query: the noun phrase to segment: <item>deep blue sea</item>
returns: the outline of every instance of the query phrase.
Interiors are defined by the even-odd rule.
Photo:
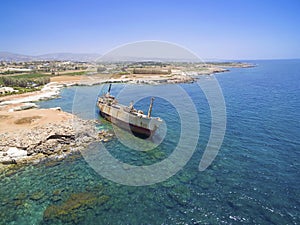
[[[228,72],[215,75],[222,90],[226,106],[227,123],[224,140],[217,156],[210,166],[202,172],[198,170],[199,163],[209,138],[211,127],[211,114],[207,99],[196,83],[178,85],[191,97],[199,117],[200,127],[199,139],[194,153],[186,165],[177,173],[165,181],[147,186],[132,186],[120,184],[103,177],[93,169],[79,153],[62,160],[50,161],[37,165],[16,168],[0,175],[0,224],[211,224],[300,224],[300,60],[271,60],[269,61],[250,61],[257,67],[249,68],[233,68]],[[153,109],[153,116],[159,116],[165,121],[167,130],[163,141],[154,149],[147,151],[137,151],[128,147],[115,138],[104,145],[115,158],[132,165],[151,165],[169,157],[179,141],[181,130],[180,116],[175,107],[164,98],[156,98]],[[94,98],[93,93],[106,90],[107,86],[93,86],[91,87],[72,87],[63,89],[60,98],[38,103],[41,108],[61,106],[63,110],[74,113],[74,98],[79,93],[85,93],[82,103],[82,117],[92,117],[84,114],[86,99]],[[162,90],[178,97],[179,101],[181,97],[170,84],[157,86],[138,85],[132,86],[137,95],[151,89]],[[98,128],[112,130],[111,125],[98,117],[96,107],[91,110],[93,115],[100,121]],[[146,111],[149,103],[149,97],[136,103],[136,107]],[[113,85],[112,94],[117,94],[125,85]],[[187,121],[191,125],[195,121]],[[95,143],[94,148],[100,147]]]

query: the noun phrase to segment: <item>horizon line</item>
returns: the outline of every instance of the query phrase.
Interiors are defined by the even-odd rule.
[[[13,52],[7,51],[0,51],[0,55],[1,53],[5,53],[17,55],[31,57],[37,57],[45,55],[63,54],[86,55],[94,55],[92,54],[99,55],[103,55],[102,53],[94,52],[51,52],[39,54],[26,54]],[[300,56],[299,58],[281,58],[275,57],[277,58],[271,58],[267,57],[265,58],[248,58],[250,59],[244,58],[234,58],[236,59],[230,58],[202,58],[202,60],[213,60],[232,61],[241,60],[245,61],[250,60],[250,61],[261,60],[300,60]],[[118,60],[121,61],[131,61],[129,60]],[[0,61],[2,61],[1,57],[0,56]],[[164,58],[167,59],[172,59],[170,58]],[[163,57],[162,59],[164,59]]]

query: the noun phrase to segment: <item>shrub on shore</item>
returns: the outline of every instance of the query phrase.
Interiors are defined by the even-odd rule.
[[[50,78],[48,77],[41,77],[34,79],[27,79],[23,78],[19,79],[14,77],[8,77],[2,76],[4,77],[0,77],[0,84],[4,85],[2,86],[12,87],[16,87],[29,88],[41,86],[46,84],[50,82]]]

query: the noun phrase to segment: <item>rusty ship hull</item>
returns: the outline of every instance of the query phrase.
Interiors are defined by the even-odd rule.
[[[99,109],[99,113],[102,117],[121,128],[130,132],[134,135],[140,138],[145,139],[151,137],[155,132],[162,122],[162,120],[158,117],[152,117],[145,115],[139,110],[126,106],[117,103],[113,96],[106,94],[106,95],[98,98],[98,102],[97,104]]]

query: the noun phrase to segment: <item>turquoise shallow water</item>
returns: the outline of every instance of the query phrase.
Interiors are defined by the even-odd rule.
[[[223,144],[218,155],[209,168],[203,172],[198,172],[198,165],[208,140],[211,123],[209,107],[204,95],[194,84],[185,84],[181,85],[193,99],[199,114],[201,126],[199,142],[196,150],[191,159],[183,169],[165,182],[141,187],[135,187],[117,184],[102,177],[89,166],[80,154],[73,155],[63,161],[47,162],[39,165],[20,168],[1,175],[0,191],[0,224],[169,224],[300,224],[300,116],[299,112],[300,102],[300,60],[276,60],[274,61],[256,61],[257,67],[245,69],[232,69],[231,72],[216,75],[223,92],[227,109],[227,126]],[[147,152],[132,151],[115,139],[105,145],[116,158],[133,165],[149,165],[167,158],[178,141],[180,129],[179,117],[174,107],[162,99],[156,99],[153,111],[155,115],[164,118],[168,127],[165,140],[154,150]],[[61,106],[64,110],[72,112],[73,99],[76,87],[63,89],[61,98],[39,103],[42,108]],[[86,97],[94,90],[101,90],[99,86],[78,88],[87,92]],[[148,99],[137,103],[142,108],[147,109]],[[171,90],[170,85],[162,85],[165,91]],[[122,85],[116,85],[114,91],[118,92]],[[109,129],[110,125],[102,121],[105,128]]]

